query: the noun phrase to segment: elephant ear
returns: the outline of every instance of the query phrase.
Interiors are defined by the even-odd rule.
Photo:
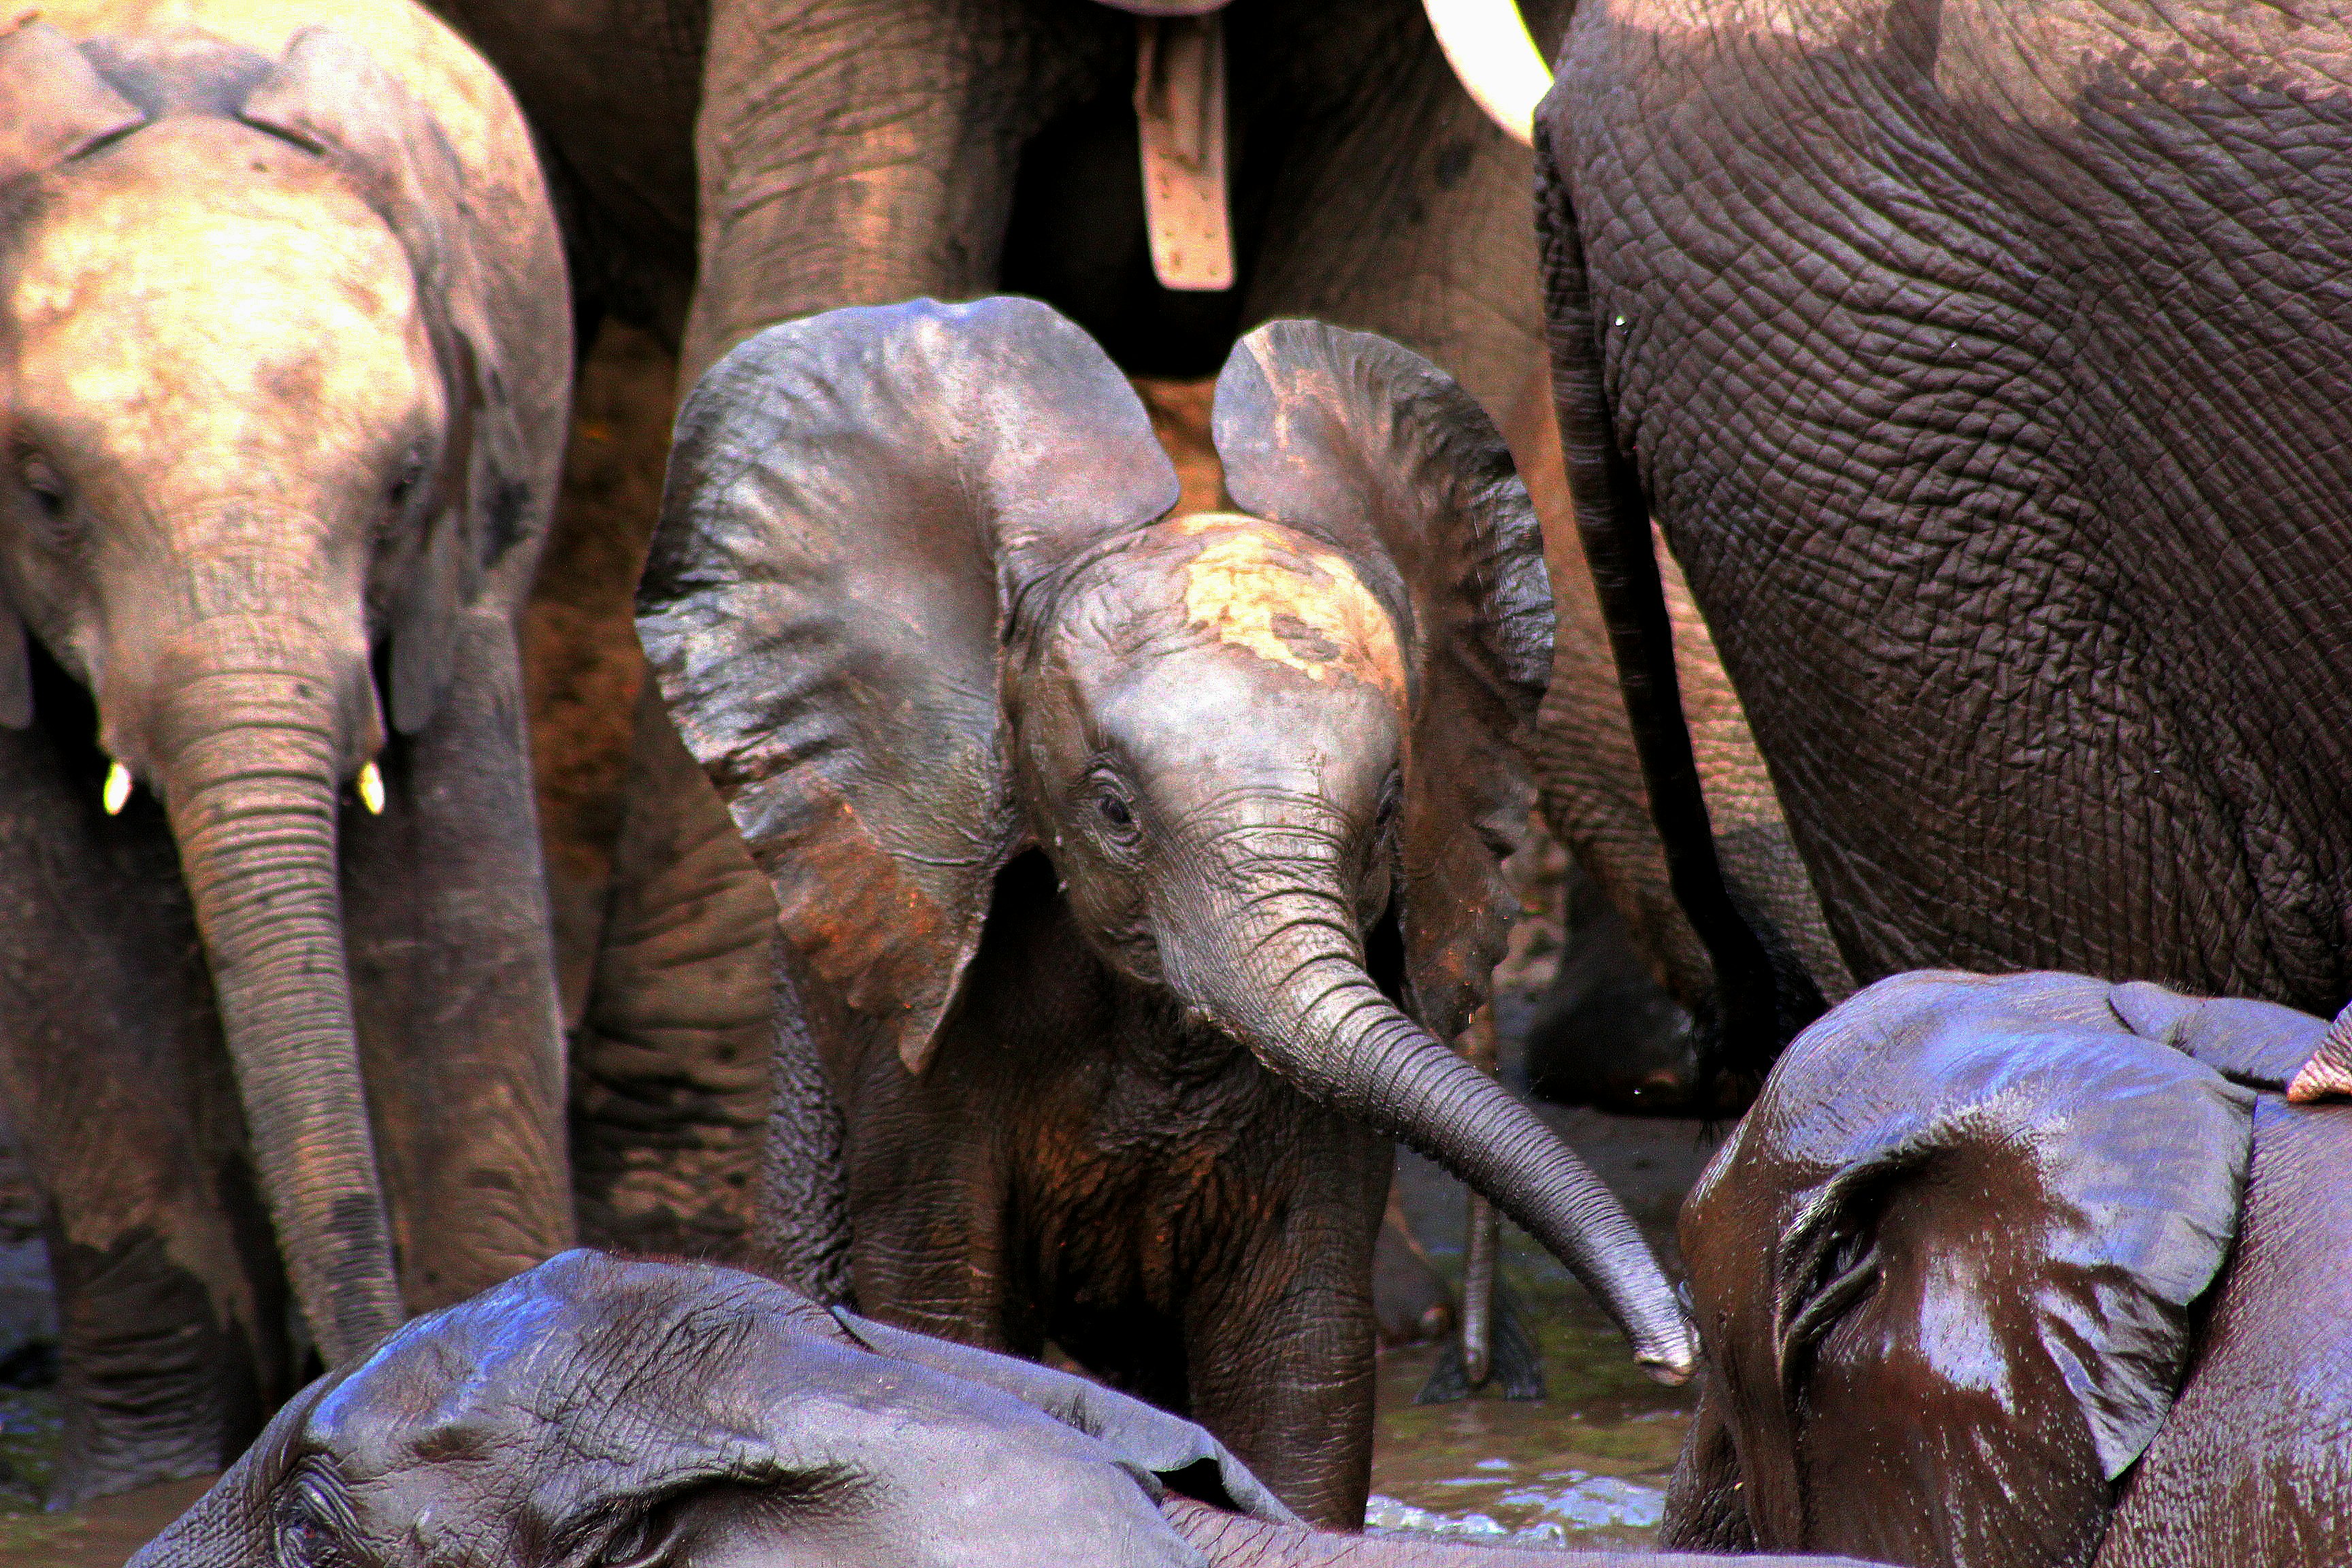
[[[486,220],[466,203],[464,172],[443,131],[422,104],[361,47],[329,27],[312,26],[295,36],[277,67],[247,95],[239,118],[327,161],[388,225],[407,254],[445,392],[447,423],[442,451],[425,491],[425,524],[397,589],[392,610],[392,713],[396,728],[412,734],[426,725],[448,688],[462,616],[480,592],[490,567],[524,539],[533,517],[525,446],[489,312],[488,274],[473,243]]]
[[[663,509],[639,597],[639,635],[687,745],[709,774],[776,890],[781,927],[798,970],[816,978],[919,1072],[978,942],[996,874],[1026,841],[1026,826],[1010,792],[999,705],[1000,631],[1018,597],[1097,540],[1147,526],[1174,505],[1179,481],[1132,390],[1090,338],[1046,306],[1021,299],[843,310],[774,327],[739,346],[702,378],[681,415]]]
[[[835,1309],[834,1316],[861,1346],[877,1354],[913,1363],[1006,1393],[1101,1443],[1132,1465],[1155,1475],[1176,1490],[1226,1510],[1276,1522],[1297,1523],[1297,1518],[1228,1448],[1198,1425],[1082,1377],[1009,1356],[885,1325]]]
[[[2145,981],[2116,985],[2109,995],[2109,1006],[2131,1032],[2184,1052],[2236,1082],[2263,1089],[2284,1092],[2310,1061],[2330,1031],[2328,1021],[2278,1005],[2252,999],[2188,997]]]
[[[143,123],[142,113],[107,82],[93,64],[66,35],[47,23],[33,19],[0,38],[0,192],[22,180],[85,155]]]
[[[1324,540],[1359,568],[1369,588],[1387,602],[1408,655],[1411,712],[1401,828],[1402,868],[1400,909],[1411,1009],[1426,1028],[1449,1038],[1486,1000],[1514,906],[1500,864],[1521,842],[1531,795],[1523,752],[1550,668],[1552,606],[1538,522],[1503,439],[1486,413],[1456,383],[1428,362],[1385,339],[1306,321],[1278,321],[1253,331],[1237,345],[1219,378],[1213,430],[1231,495],[1241,508]]]
[[[1811,1026],[1791,1047],[1686,1204],[1682,1227],[1700,1322],[1725,1388],[1759,1543],[1952,1564],[2085,1561],[2113,1503],[2112,1487],[2152,1439],[2188,1370],[2191,1309],[2215,1279],[2234,1237],[2250,1152],[2252,1093],[2171,1047],[2121,1026],[2104,983],[2074,976],[1916,973],[1873,985]]]
[[[83,51],[54,26],[34,19],[0,37],[0,212],[5,212],[7,193],[20,183],[93,152],[145,122],[141,110],[110,86]],[[15,606],[0,597],[0,728],[23,729],[33,718],[32,679],[26,628]]]

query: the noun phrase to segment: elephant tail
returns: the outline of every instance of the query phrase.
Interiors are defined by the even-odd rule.
[[[1799,965],[1774,963],[1766,941],[1736,903],[1719,861],[1679,688],[1671,623],[1641,474],[1613,428],[1595,310],[1567,182],[1554,155],[1553,127],[1539,121],[1536,127],[1538,175],[1537,217],[1545,282],[1555,404],[1579,531],[1608,633],[1654,825],[1664,847],[1673,893],[1708,954],[1715,976],[1714,996],[1694,1020],[1700,1103],[1715,1102],[1728,1079],[1759,1081],[1784,1045],[1824,1009],[1821,994]]]

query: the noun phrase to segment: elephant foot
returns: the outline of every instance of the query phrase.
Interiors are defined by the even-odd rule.
[[[1383,1350],[1436,1342],[1451,1335],[1458,1319],[1454,1296],[1412,1228],[1403,1209],[1401,1194],[1392,1184],[1382,1226],[1375,1244],[1373,1293],[1379,1341]]]
[[[1541,1401],[1547,1393],[1540,1352],[1507,1289],[1498,1281],[1495,1284],[1488,1342],[1488,1372],[1484,1381],[1472,1382],[1463,1342],[1458,1335],[1447,1340],[1429,1377],[1415,1397],[1417,1405],[1459,1401],[1482,1389],[1492,1389],[1509,1401]]]

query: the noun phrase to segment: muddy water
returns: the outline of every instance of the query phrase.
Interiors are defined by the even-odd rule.
[[[1560,1266],[1510,1227],[1504,1227],[1504,1277],[1520,1317],[1542,1352],[1547,1392],[1542,1402],[1512,1402],[1487,1392],[1450,1405],[1415,1403],[1438,1354],[1428,1347],[1387,1352],[1381,1368],[1370,1528],[1427,1531],[1516,1546],[1646,1547],[1654,1543],[1665,1483],[1687,1426],[1692,1399],[1686,1390],[1662,1387],[1634,1367],[1621,1335]],[[1622,1197],[1673,1270],[1672,1215],[1709,1149],[1692,1122],[1636,1122],[1585,1112],[1545,1112]],[[1399,1177],[1416,1229],[1442,1266],[1458,1272],[1462,1200],[1459,1187],[1423,1161],[1402,1157]]]

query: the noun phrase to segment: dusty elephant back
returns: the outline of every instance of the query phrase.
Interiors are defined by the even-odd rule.
[[[441,21],[407,0],[69,0],[42,7],[39,17],[78,41],[96,37],[137,38],[205,33],[276,60],[307,27],[328,26],[363,49],[426,108],[462,169],[467,216],[496,242],[480,246],[488,311],[525,446],[532,457],[533,537],[543,535],[561,460],[571,377],[569,294],[562,247],[530,132],[499,74]],[[535,552],[523,550],[501,564],[501,592],[513,604],[526,589]]]

